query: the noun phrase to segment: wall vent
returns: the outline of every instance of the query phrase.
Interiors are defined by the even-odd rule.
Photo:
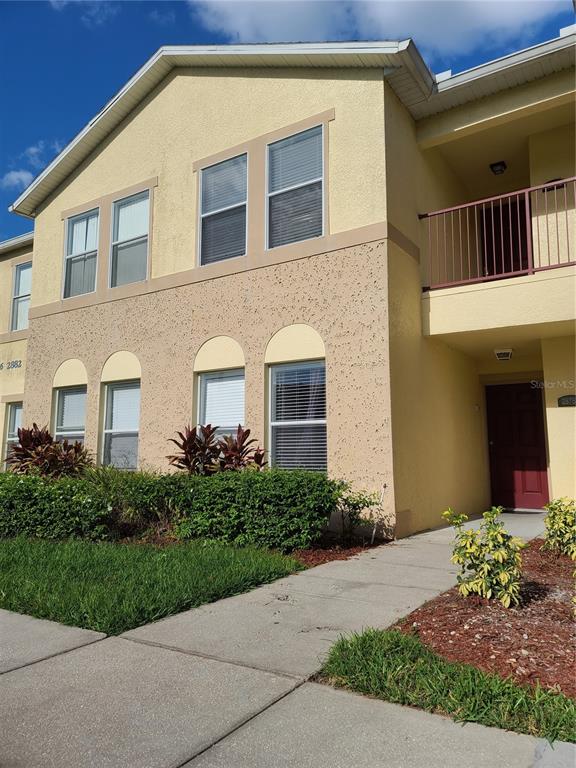
[[[496,358],[501,361],[506,360],[511,360],[513,351],[512,349],[495,349],[494,352]]]

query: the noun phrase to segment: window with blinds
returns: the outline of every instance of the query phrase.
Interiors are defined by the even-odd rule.
[[[247,168],[247,155],[244,154],[201,170],[201,232],[200,259],[202,265],[244,255],[246,251]]]
[[[235,433],[239,424],[244,425],[245,413],[245,379],[243,370],[238,369],[219,372],[200,374],[199,381],[199,399],[198,420],[201,425],[210,424],[219,427],[215,435],[219,436]]]
[[[145,280],[147,275],[149,220],[149,192],[146,191],[115,202],[113,206],[112,256],[110,275],[110,286],[114,287]]]
[[[272,248],[323,235],[323,126],[319,126],[268,145],[268,247]]]
[[[56,412],[54,433],[56,441],[84,442],[85,434],[85,421],[87,388],[83,386],[56,389]]]
[[[2,463],[4,462],[10,450],[11,446],[18,442],[18,430],[22,425],[23,402],[13,402],[7,404],[5,440],[2,455]]]
[[[99,210],[97,209],[68,219],[67,230],[67,241],[65,267],[64,298],[89,293],[95,291],[98,236]]]
[[[16,265],[14,276],[13,296],[12,300],[11,331],[23,330],[28,328],[28,317],[30,301],[31,288],[32,262]]]
[[[270,398],[271,454],[272,465],[284,468],[302,468],[323,471],[327,469],[326,418],[326,390],[325,365],[323,361],[272,366],[270,370],[271,394]]]
[[[106,398],[102,463],[124,469],[133,470],[137,468],[138,460],[139,417],[140,411],[140,381],[129,381],[110,384],[106,386]]]

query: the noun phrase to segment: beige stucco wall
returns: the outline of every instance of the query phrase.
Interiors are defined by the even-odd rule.
[[[197,174],[192,170],[194,162],[334,108],[336,117],[328,123],[328,199],[330,230],[335,233],[384,221],[384,178],[382,73],[377,70],[231,70],[187,69],[171,74],[128,118],[46,203],[36,219],[36,246],[34,307],[60,300],[64,243],[62,212],[156,176],[159,183],[154,191],[152,246],[152,277],[192,268],[195,264],[197,201]]]
[[[267,442],[265,353],[270,340],[280,329],[293,324],[307,324],[321,336],[326,352],[327,385],[328,465],[331,475],[351,480],[358,487],[379,491],[387,485],[383,509],[393,517],[392,449],[390,431],[387,289],[385,243],[381,241],[289,263],[31,320],[30,359],[26,388],[24,420],[50,421],[51,389],[55,371],[63,360],[72,357],[83,361],[88,374],[86,445],[96,453],[101,392],[101,371],[111,352],[126,350],[136,355],[142,368],[141,383],[140,464],[167,470],[168,439],[193,418],[194,359],[204,343],[215,335],[230,336],[241,346],[245,359],[246,393],[246,423],[261,445]],[[358,451],[358,438],[366,448]]]
[[[558,398],[564,395],[576,394],[576,340],[574,336],[542,340],[542,354],[545,391],[546,421],[549,459],[549,489],[551,498],[566,496],[576,499],[576,407],[558,407]]]
[[[452,349],[441,341],[424,338],[421,331],[421,288],[418,262],[388,240],[390,358],[393,448],[394,464],[394,489],[396,504],[397,536],[442,525],[441,512],[449,506],[466,513],[479,513],[489,505],[489,481],[485,429],[484,399],[475,361],[467,355]]]

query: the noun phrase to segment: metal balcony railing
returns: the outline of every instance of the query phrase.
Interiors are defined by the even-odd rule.
[[[426,253],[423,263],[423,283],[425,290],[502,279],[570,265],[576,263],[576,176],[498,196],[425,214],[421,217],[427,230],[424,240]]]

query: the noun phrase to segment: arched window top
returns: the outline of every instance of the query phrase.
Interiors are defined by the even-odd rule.
[[[323,340],[316,330],[306,324],[295,324],[285,327],[276,332],[268,343],[265,355],[265,363],[271,364],[295,361],[325,358],[325,348]]]
[[[194,369],[195,373],[240,368],[244,368],[245,364],[245,360],[243,351],[239,343],[229,336],[218,336],[210,339],[201,346],[196,355],[194,363]]]
[[[88,378],[86,369],[82,361],[78,359],[68,359],[61,364],[56,371],[54,376],[53,383],[53,388],[60,388],[72,386],[85,386],[88,382]]]
[[[128,351],[117,351],[110,356],[106,361],[103,367],[101,377],[101,382],[106,382],[141,379],[141,367],[138,358],[132,353]]]

